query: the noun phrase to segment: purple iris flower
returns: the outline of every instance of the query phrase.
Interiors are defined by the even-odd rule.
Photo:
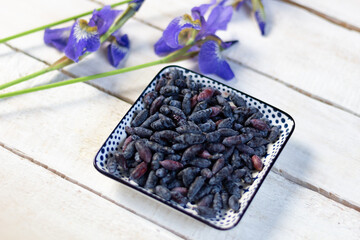
[[[225,30],[227,29],[227,25],[230,21],[232,17],[233,10],[231,6],[224,6],[220,4],[215,7],[214,7],[206,21],[205,20],[203,16],[201,16],[201,22],[202,26],[201,30],[198,35],[197,39],[203,38],[202,37],[215,34],[217,30]]]
[[[54,47],[60,51],[63,52],[67,44],[69,36],[70,36],[71,28],[72,27],[64,27],[66,28],[52,29],[45,29],[44,36],[44,41],[46,45]]]
[[[210,40],[211,41],[206,41],[201,47],[199,54],[199,67],[202,73],[207,74],[215,74],[222,78],[226,80],[231,80],[234,76],[234,74],[231,69],[229,65],[225,60],[221,54],[220,46],[219,45],[216,41]],[[230,44],[225,44],[225,47],[229,47],[233,44],[232,43]]]
[[[93,14],[89,22],[89,26],[97,26],[99,35],[103,35],[106,31],[107,32],[117,16],[123,11],[119,10],[114,10],[108,5],[107,5],[99,11],[95,10],[94,9]]]
[[[100,46],[100,36],[97,30],[97,26],[89,26],[86,20],[81,19],[76,21],[72,27],[68,42],[64,50],[66,56],[76,62],[78,62],[80,56],[87,52],[95,52]]]
[[[59,50],[65,52],[66,56],[73,60],[77,62],[79,57],[86,51],[92,52],[97,50],[100,45],[100,41],[99,36],[105,33],[109,28],[112,24],[116,18],[122,11],[120,10],[113,10],[110,6],[106,6],[98,11],[94,10],[91,18],[89,24],[84,20],[78,20],[74,23],[72,27],[63,28],[57,29],[46,29],[44,35],[44,42],[48,45],[53,46]]]
[[[133,8],[136,10],[134,11],[138,11],[144,1],[145,0],[134,0],[129,3],[130,4],[135,4],[135,6]]]
[[[130,46],[130,42],[127,35],[125,34],[121,36],[119,32],[119,30],[112,35],[115,37],[114,41],[109,44],[108,49],[108,59],[112,66],[117,67],[118,67],[120,63],[125,57],[129,51]]]
[[[264,36],[265,34],[266,20],[265,11],[262,3],[261,0],[238,0],[236,3],[236,10],[239,10],[240,8],[245,2],[251,5],[253,11],[258,25],[262,35]]]

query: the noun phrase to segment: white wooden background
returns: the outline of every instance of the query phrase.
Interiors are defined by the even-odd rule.
[[[360,1],[354,0],[335,1],[305,0],[264,0],[270,29],[266,37],[261,37],[254,21],[244,10],[234,14],[227,31],[220,34],[226,40],[238,39],[240,43],[225,52],[237,79],[226,83],[272,104],[292,115],[296,122],[295,132],[238,226],[228,231],[219,231],[154,201],[98,173],[92,163],[95,153],[111,131],[151,79],[163,66],[157,66],[125,74],[8,99],[0,100],[0,239],[259,239],[360,239],[360,14]],[[14,1],[0,0],[0,38],[111,3],[116,0],[20,0]],[[130,20],[123,29],[131,38],[131,52],[126,67],[157,59],[152,47],[170,20],[175,17],[190,12],[190,8],[206,0],[147,0],[135,18]],[[41,69],[61,56],[56,50],[44,46],[41,32],[0,45],[0,84]],[[101,53],[97,53],[78,64],[67,68],[63,71],[50,73],[14,88],[20,88],[112,70]],[[198,72],[197,62],[190,60],[178,64]]]

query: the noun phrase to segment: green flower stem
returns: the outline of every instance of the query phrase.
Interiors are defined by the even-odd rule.
[[[54,83],[36,87],[31,88],[12,92],[3,94],[0,94],[0,99],[28,93],[44,90],[57,87],[68,85],[76,83],[83,82],[95,79],[114,75],[127,72],[136,70],[152,66],[164,63],[168,62],[167,61],[167,57],[159,60],[154,61],[139,65],[120,69],[103,73],[82,77]]]
[[[74,62],[70,59],[66,57],[62,57],[57,61],[49,67],[29,75],[23,77],[4,84],[0,85],[0,90],[4,89],[9,87],[20,83],[49,72],[60,69],[66,66],[73,64]],[[101,43],[102,43],[110,37],[112,33],[121,28],[136,12],[134,9],[132,4],[129,4],[129,5],[125,11],[117,18],[106,33],[100,37],[100,39]],[[79,60],[81,60],[90,54],[92,54],[90,52],[86,52],[81,56]],[[130,2],[130,0],[122,2],[122,3],[126,2]],[[119,4],[121,3],[116,3]]]
[[[59,61],[59,63],[55,65],[53,65],[43,69],[31,74],[25,76],[9,82],[0,85],[0,90],[2,90],[11,86],[18,84],[36,77],[52,71],[62,68],[70,64],[71,64],[72,60],[68,59],[64,59],[64,61]]]
[[[58,25],[64,23],[83,17],[92,13],[94,11],[93,10],[87,12],[70,17],[62,20],[58,21],[42,26],[20,33],[1,39],[0,40],[0,44],[16,38],[17,38],[33,33]],[[129,3],[132,0],[126,0],[124,1],[123,1],[110,5],[112,8],[123,4]],[[95,10],[100,10],[103,8],[99,8]]]

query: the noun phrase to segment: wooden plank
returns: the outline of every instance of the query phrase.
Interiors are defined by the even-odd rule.
[[[225,53],[225,55],[250,67],[260,71],[318,98],[322,99],[356,114],[360,114],[360,96],[357,91],[360,87],[359,79],[360,73],[358,66],[360,62],[360,57],[357,53],[360,49],[360,34],[330,23],[306,11],[278,0],[265,3],[268,10],[269,25],[270,31],[267,37],[260,37],[254,21],[243,11],[235,14],[227,32],[219,33],[225,40],[237,39],[241,42]],[[132,41],[132,49],[131,54],[125,66],[131,66],[157,58],[152,51],[152,46],[162,34],[149,28],[137,22],[129,23],[123,28],[124,32],[128,33]],[[144,21],[164,29],[171,19],[183,13],[190,12],[191,6],[199,4],[188,1],[173,1],[170,8],[164,8],[162,2],[154,0],[145,3],[136,17]],[[55,54],[55,50],[42,48],[41,39],[43,35],[39,33],[34,41],[22,39],[9,42],[39,58],[51,62],[58,58],[59,54]],[[87,63],[82,63],[68,69],[70,72],[80,75],[101,72],[114,69],[106,63],[105,53],[101,52],[86,59]],[[89,62],[96,63],[96,67],[86,68]],[[140,57],[132,57],[135,52],[140,52]],[[113,89],[114,85],[109,83],[107,89]],[[195,65],[189,62],[184,64]]]
[[[0,215],[0,238],[5,239],[142,239],[145,233],[147,239],[182,239],[174,234],[92,193],[87,190],[69,182],[49,171],[0,147],[0,156],[2,164],[0,171],[0,180],[2,185],[0,193],[0,204],[2,208]]]
[[[357,27],[360,28],[360,17],[358,11],[360,8],[360,2],[356,0],[351,0],[341,1],[341,5],[337,0],[329,0],[325,2],[320,0],[290,0],[290,2],[293,2],[324,14],[324,17],[334,18]]]
[[[269,25],[269,34],[265,37],[260,36],[255,23],[244,10],[234,14],[231,22],[228,27],[228,31],[219,33],[226,40],[238,39],[240,43],[228,51],[225,55],[250,67],[272,76],[286,83],[306,91],[311,94],[330,101],[360,115],[360,95],[358,94],[360,73],[358,66],[360,62],[360,57],[357,53],[360,49],[360,34],[331,23],[297,7],[278,1],[265,1]],[[164,29],[175,15],[164,14],[162,18],[153,16],[158,12],[165,9],[160,1],[153,0],[148,3],[152,7],[143,8],[136,17]],[[189,13],[191,7],[195,5],[192,1],[181,1],[181,5],[177,5],[179,1],[173,1],[169,6],[177,12]]]
[[[337,203],[314,192],[292,183],[275,174],[271,173],[239,226],[229,231],[224,232],[213,229],[156,202],[98,173],[92,166],[92,159],[106,137],[129,106],[120,101],[84,84],[80,84],[22,96],[2,101],[0,107],[0,141],[10,148],[19,150],[50,168],[116,202],[149,219],[190,239],[238,239],[238,237],[262,239],[266,236],[277,238],[284,236],[288,238],[331,238],[335,239],[341,236],[354,240],[360,233],[358,222],[360,218],[359,212]],[[313,151],[311,144],[306,141],[308,132],[302,128],[299,132],[299,139],[294,137],[286,149],[290,150],[291,143],[297,149],[288,154],[288,158],[279,159],[278,162],[292,161],[291,157],[304,153],[305,157],[314,156],[308,153]],[[324,152],[315,152],[314,160],[306,168],[302,168],[302,175],[310,175],[317,171],[317,166],[313,162],[322,161]],[[346,176],[342,173],[335,178],[352,188],[353,192],[357,192],[356,180],[346,182]],[[294,101],[303,101],[304,96],[296,92],[288,98]],[[257,84],[264,76],[254,80],[256,73],[248,76],[251,84]],[[333,181],[334,174],[323,177],[323,181]],[[17,53],[20,62],[24,61],[25,57]],[[270,94],[261,98],[268,100],[273,98]],[[237,74],[249,72],[244,69]],[[276,86],[271,89],[282,91]],[[311,216],[311,228],[309,224],[309,216]],[[16,66],[7,66],[12,70]],[[246,84],[239,81],[233,83]],[[327,166],[320,171],[325,172]],[[304,121],[304,116],[298,123]],[[269,88],[266,84],[263,89]],[[346,161],[352,161],[351,157]],[[293,110],[292,114],[298,111]]]
[[[310,185],[335,195],[338,200],[343,199],[356,206],[360,206],[358,191],[352,191],[353,187],[343,188],[344,183],[353,182],[355,189],[359,189],[349,174],[345,174],[347,169],[360,164],[357,158],[359,141],[352,132],[360,130],[358,118],[311,99],[285,87],[281,84],[233,64],[233,68],[237,75],[237,79],[228,83],[233,86],[239,88],[286,110],[296,118],[301,136],[296,144],[287,147],[292,149],[283,153],[288,153],[287,157],[275,166],[278,170],[290,175],[300,181],[304,181]],[[160,66],[121,75],[95,81],[95,84],[126,100],[134,101],[152,78],[162,66]],[[69,68],[70,72],[83,76],[113,69],[99,53],[91,56],[82,63]],[[150,44],[141,47],[142,41],[135,38],[133,42],[133,50],[127,62],[129,66],[137,64],[144,59],[154,59]],[[146,26],[142,26],[131,20],[126,27],[135,34],[141,30],[144,38],[155,41],[162,34]],[[333,137],[330,141],[322,136],[324,123],[327,129],[333,129]],[[198,71],[195,61],[187,61],[180,64]],[[306,124],[310,118],[314,126],[319,126],[315,132]],[[340,181],[333,173],[341,171],[344,175]],[[349,159],[344,163],[340,164],[336,159]],[[337,122],[348,122],[346,126],[339,126]],[[302,166],[308,166],[312,171],[306,172]],[[299,153],[297,144],[302,145],[303,150]],[[295,107],[300,101],[302,104],[302,108]],[[261,95],[259,86],[267,86],[262,88]],[[329,122],[329,116],[333,116]],[[339,142],[345,143],[339,146]],[[282,99],[290,99],[285,101]],[[330,169],[325,171],[322,169]]]

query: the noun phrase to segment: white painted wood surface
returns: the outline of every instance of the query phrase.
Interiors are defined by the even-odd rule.
[[[228,84],[283,109],[296,119],[296,131],[275,165],[273,171],[265,182],[242,221],[235,229],[223,232],[212,229],[115,182],[99,174],[92,166],[92,159],[101,144],[146,85],[163,66],[159,66],[91,82],[129,103],[119,100],[86,84],[79,84],[0,101],[0,145],[31,158],[30,165],[42,165],[61,176],[75,188],[88,189],[93,198],[106,199],[106,209],[129,209],[140,217],[153,222],[164,236],[174,238],[167,230],[172,231],[180,237],[192,239],[238,239],[238,237],[260,239],[324,239],[358,239],[360,235],[359,220],[360,198],[359,179],[359,149],[360,141],[355,133],[360,131],[360,121],[358,117],[340,109],[345,106],[356,112],[351,106],[358,101],[357,82],[353,79],[347,80],[349,90],[340,88],[339,94],[349,94],[346,105],[339,102],[336,94],[329,94],[324,98],[339,105],[338,109],[300,93],[309,90],[300,86],[300,91],[291,89],[282,83],[261,74],[256,71],[268,73],[268,68],[277,68],[273,76],[286,83],[297,81],[287,75],[299,71],[299,51],[319,51],[323,53],[316,58],[326,58],[332,49],[309,44],[282,44],[288,38],[283,30],[297,22],[285,13],[287,9],[307,23],[298,30],[302,33],[309,32],[311,20],[315,27],[325,26],[326,30],[316,35],[325,43],[324,36],[335,35],[335,40],[343,36],[345,42],[356,40],[358,35],[348,34],[347,30],[284,3],[276,3],[270,10],[288,21],[286,27],[282,21],[272,23],[273,28],[268,38],[261,38],[252,20],[239,17],[229,28],[230,38],[239,38],[241,43],[233,52],[244,51],[234,57],[232,51],[224,53],[229,57],[242,62],[255,70],[231,62],[236,78]],[[50,62],[56,60],[60,54],[42,44],[42,33],[37,33],[8,43],[31,56],[26,56],[5,46],[0,46],[0,83],[4,82],[40,69],[46,65],[31,57]],[[161,35],[161,31],[136,20],[131,20],[123,29],[132,39],[132,50],[126,65],[130,66],[154,59],[152,45]],[[149,21],[156,26],[165,27],[172,18],[190,9],[195,2],[183,1],[174,1],[174,7],[168,10],[160,6],[159,1],[152,0],[146,2],[136,18]],[[34,8],[34,16],[29,15],[26,26],[20,24],[21,18],[6,25],[0,36],[10,35],[24,29],[59,19],[55,17],[61,7],[53,8],[51,2],[40,0],[33,0],[30,5],[43,7],[48,14],[38,13],[38,8]],[[73,74],[81,76],[112,70],[100,53],[96,53],[81,63],[66,69]],[[78,0],[70,10],[63,8],[63,18],[100,5],[86,0]],[[317,73],[317,83],[310,87],[315,91],[322,91],[319,87],[326,87],[325,92],[333,89],[334,78],[327,79],[330,73]],[[70,77],[54,72],[17,87],[27,87],[51,80],[56,81]],[[18,3],[6,2],[6,13],[0,16],[3,21],[17,13]],[[280,63],[279,59],[264,61],[277,51],[284,55],[289,52],[296,54],[287,58],[290,63]],[[356,78],[358,69],[336,55],[331,63],[344,63]],[[33,211],[36,207],[29,203],[14,214],[14,219],[21,219],[22,211]],[[185,61],[181,65],[198,71],[195,61]],[[20,177],[10,170],[7,177],[15,179]],[[327,71],[334,71],[328,61],[324,66]],[[50,229],[54,234],[60,229],[52,225]],[[349,45],[338,51],[350,52]],[[336,45],[334,39],[328,39],[330,46]],[[69,201],[77,201],[77,196],[69,197]],[[64,0],[64,5],[70,4],[71,0]],[[68,215],[60,213],[59,220]],[[21,10],[25,17],[29,12]],[[351,57],[355,64],[359,59]],[[0,215],[0,219],[6,219],[6,215]],[[259,60],[260,64],[254,64],[254,60]],[[0,195],[7,191],[0,189]],[[306,79],[304,85],[311,83]],[[32,234],[39,234],[34,229]],[[240,37],[246,34],[247,38]],[[329,133],[324,135],[329,128]]]
[[[344,22],[355,26],[360,28],[360,16],[359,12],[360,6],[360,1],[356,0],[343,0],[345,1],[330,0],[324,1],[320,0],[293,0],[291,1],[297,3],[324,14],[332,18],[335,18]]]
[[[144,235],[148,239],[180,239],[175,235],[152,223],[122,208],[117,206],[85,189],[76,185],[41,167],[2,148],[0,148],[0,156],[2,165],[0,172],[1,189],[0,194],[0,204],[2,208],[0,216],[0,229],[1,239],[115,239],[144,239]]]

